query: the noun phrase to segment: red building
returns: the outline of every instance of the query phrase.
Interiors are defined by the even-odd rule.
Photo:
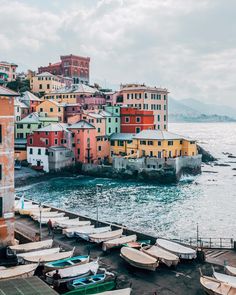
[[[143,130],[151,129],[155,129],[154,118],[153,111],[149,111],[128,107],[121,107],[120,113],[121,119],[121,133],[138,133],[142,131]]]
[[[73,78],[75,84],[82,83],[88,84],[89,82],[89,72],[90,58],[88,57],[83,57],[70,54],[71,55],[60,56],[61,61],[53,64],[49,63],[49,65],[44,67],[42,66],[38,68],[38,70],[39,74],[44,72],[48,72],[54,75],[60,75]]]

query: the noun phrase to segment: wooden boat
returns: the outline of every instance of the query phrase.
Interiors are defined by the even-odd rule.
[[[89,235],[89,240],[92,242],[99,243],[107,241],[113,239],[120,238],[122,236],[123,230],[124,229],[120,229],[118,230],[112,231],[101,233],[97,233]]]
[[[229,275],[220,273],[213,271],[213,275],[215,279],[216,278],[219,281],[225,283],[226,283],[236,288],[236,277]]]
[[[155,245],[151,246],[141,247],[141,251],[157,259],[161,262],[168,266],[168,267],[177,265],[179,261],[179,257],[176,255],[159,247]]]
[[[122,245],[124,246],[132,248],[140,249],[143,246],[149,246],[151,242],[151,240],[139,240],[137,241],[125,243]]]
[[[121,289],[117,290],[104,292],[100,293],[97,293],[97,295],[130,295],[132,290],[131,288],[124,288],[126,289]]]
[[[80,265],[77,265],[61,269],[58,270],[59,274],[60,274],[61,278],[59,281],[59,285],[60,284],[66,283],[74,279],[85,277],[91,274],[91,273],[96,274],[98,270],[99,266],[97,261],[93,262],[92,262]],[[56,271],[51,271],[46,273],[46,280],[49,284],[53,284],[53,276],[55,272]]]
[[[200,278],[200,282],[204,289],[207,294],[212,295],[235,295],[236,293],[236,288],[226,283],[221,282],[218,280],[214,278],[206,276],[201,276]]]
[[[70,219],[64,222],[64,221],[59,222],[61,221],[59,221],[55,223],[55,226],[62,228],[69,228],[81,226],[81,222],[82,222],[84,221],[80,221],[79,218],[73,218],[75,219]]]
[[[228,275],[235,276],[236,276],[236,267],[229,266],[225,266],[225,271]]]
[[[94,228],[94,227],[90,229],[81,229],[80,231],[80,229],[75,232],[75,236],[83,239],[89,241],[90,235],[93,234],[97,234],[102,233],[109,232],[111,231],[111,227],[109,225],[108,227],[104,227]]]
[[[68,284],[68,288],[73,290],[65,294],[72,295],[80,295],[95,294],[99,292],[105,291],[109,291],[115,288],[116,283],[115,282],[114,277],[113,279],[105,280],[107,275],[103,274],[99,274],[97,275],[89,276],[85,278],[82,278],[75,280]]]
[[[159,264],[159,263],[156,258],[154,258],[136,249],[131,248],[127,247],[122,247],[121,250],[120,256],[127,262],[131,265],[138,268],[155,271]]]
[[[46,240],[37,242],[33,242],[11,246],[9,248],[17,253],[21,253],[28,252],[41,249],[45,249],[52,248],[53,241],[51,238],[50,240]]]
[[[120,247],[124,244],[130,242],[135,242],[137,240],[137,236],[135,235],[132,235],[128,236],[124,236],[120,238],[106,241],[104,242],[103,243],[102,247],[103,251],[105,251],[112,248],[116,247]]]
[[[25,209],[37,209],[40,207],[36,204],[29,203],[28,205],[28,203],[24,203],[24,204],[23,208],[21,205],[16,206],[14,209],[16,213],[20,211],[18,210]]]
[[[156,241],[156,245],[168,251],[173,253],[179,257],[181,259],[191,260],[196,258],[196,250],[193,249],[182,245],[178,243],[171,241],[163,239],[157,239]]]
[[[28,257],[24,258],[24,261],[29,262],[35,262],[39,261],[42,264],[50,262],[64,259],[72,257],[74,252],[74,248],[73,250],[69,251],[53,253],[54,254],[41,255]]]
[[[48,223],[49,219],[51,220],[52,224],[52,226],[55,226],[55,222],[60,221],[65,221],[69,219],[68,215],[67,217],[63,216],[58,216],[60,217],[55,217],[51,218],[47,217],[45,218],[41,218],[41,224],[45,225],[46,224]],[[40,222],[40,219],[39,219],[36,221]]]
[[[41,250],[34,251],[23,253],[19,253],[18,252],[17,257],[20,261],[23,260],[28,259],[32,257],[37,257],[41,256],[39,257],[46,255],[44,256],[49,255],[59,253],[60,249],[58,246],[57,248],[53,248]],[[37,261],[38,263],[38,260]]]
[[[42,212],[41,216],[41,220],[43,218],[50,218],[48,219],[53,218],[62,217],[66,214],[64,212],[60,213],[57,211],[51,211],[49,212]],[[36,213],[32,215],[31,214],[32,219],[36,220],[37,222],[40,218],[40,214]]]
[[[39,213],[40,215],[40,212],[39,207],[37,208],[33,208],[19,209],[19,214],[22,215],[31,215]],[[43,208],[41,209],[42,215],[44,212],[48,212],[52,209],[50,208]]]
[[[77,265],[84,264],[89,262],[89,256],[87,255],[83,255],[85,256],[76,256],[69,258],[64,259],[51,262],[45,264],[44,267],[45,269],[49,271],[52,270],[60,269]]]
[[[69,238],[74,238],[72,237],[77,236],[76,233],[77,232],[81,232],[88,231],[93,228],[94,228],[94,225],[89,225],[87,226],[77,227],[67,228],[62,230],[62,233],[66,235]]]
[[[20,265],[13,267],[2,269],[0,271],[0,281],[3,280],[19,278],[25,278],[33,276],[35,271],[38,266],[38,264],[28,264],[26,265]]]

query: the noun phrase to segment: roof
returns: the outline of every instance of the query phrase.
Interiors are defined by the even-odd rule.
[[[102,111],[99,112],[100,115],[104,117],[109,117],[116,116],[114,115],[110,112],[102,110]]]
[[[68,129],[94,129],[95,127],[91,124],[85,121],[86,120],[82,120],[78,122],[69,126]]]
[[[46,126],[38,129],[34,131],[47,132],[53,132],[66,130],[68,126],[68,124],[64,123],[53,123],[51,124]]]
[[[39,74],[35,75],[38,77],[56,77],[56,76],[48,72],[44,72]]]
[[[162,140],[176,140],[187,139],[186,137],[173,133],[167,131],[153,130],[144,130],[139,133],[133,136],[135,137],[132,138],[137,139],[145,139]]]
[[[147,86],[144,84],[126,84],[122,85],[121,83],[120,91],[128,91],[133,90],[133,91],[137,90],[152,91],[167,92],[169,91],[165,88],[157,87],[151,87]]]
[[[21,97],[16,97],[14,101],[14,106],[16,106],[22,108],[29,108],[25,103],[21,101]]]
[[[63,87],[59,89],[53,91],[49,94],[64,93],[87,93],[94,94],[100,91],[96,88],[92,87],[85,84],[80,83],[78,84],[74,84],[69,87]]]
[[[113,140],[132,140],[135,134],[129,133],[113,133],[112,135],[111,133],[110,139]]]
[[[23,98],[22,96],[21,100],[26,101],[41,101],[43,100],[39,98],[29,91],[27,91],[23,93]]]
[[[69,150],[70,152],[70,149],[64,146],[52,146],[48,148],[51,150]]]
[[[38,123],[39,121],[39,116],[37,112],[34,112],[30,114],[24,118],[20,121],[17,123]]]
[[[59,107],[63,107],[67,105],[66,103],[60,103],[56,101],[51,99],[47,99],[47,100],[42,101],[42,103],[50,101],[48,102],[50,102]]]
[[[91,117],[100,119],[104,119],[104,115],[103,117],[100,113],[94,113],[96,112],[92,113],[87,113],[86,115],[90,116]]]
[[[3,86],[0,86],[0,96],[12,97],[13,96],[19,96],[19,94],[17,92],[13,91],[10,89]]]

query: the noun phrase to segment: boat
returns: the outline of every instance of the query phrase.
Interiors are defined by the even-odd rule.
[[[66,235],[69,238],[74,238],[72,237],[77,236],[76,233],[77,232],[81,233],[80,232],[88,231],[94,228],[94,225],[87,225],[89,226],[77,227],[67,228],[62,230],[62,233]]]
[[[24,203],[24,204],[22,207],[20,204],[16,206],[15,207],[14,209],[16,213],[20,211],[18,210],[25,209],[37,209],[40,207],[36,204],[29,203]]]
[[[135,267],[148,270],[155,271],[159,264],[158,260],[136,249],[127,247],[122,247],[121,250],[120,256],[127,262],[131,265]]]
[[[61,279],[59,280],[59,284],[67,283],[68,282],[74,279],[85,277],[91,274],[91,273],[96,274],[98,270],[99,266],[98,261],[93,261],[95,262],[92,262],[80,265],[77,265],[61,269],[58,270],[59,275],[60,273]],[[53,284],[53,276],[55,272],[55,270],[46,273],[46,279],[47,283],[52,284]]]
[[[19,278],[25,278],[33,276],[35,271],[38,266],[38,264],[33,263],[35,264],[20,265],[3,269],[0,270],[0,281],[5,280]]]
[[[40,211],[39,207],[37,208],[30,208],[20,209],[18,210],[20,215],[32,215],[36,213],[39,213],[40,215]],[[48,212],[52,209],[50,208],[41,208],[42,215],[43,213],[44,212]]]
[[[94,227],[90,229],[83,229],[79,230],[81,229],[75,231],[75,236],[83,239],[89,241],[90,235],[95,234],[103,233],[108,232],[112,231],[111,230],[111,228],[109,225],[108,227],[104,227],[94,228]]]
[[[44,265],[44,268],[49,271],[52,270],[60,269],[77,265],[84,264],[89,262],[89,256],[87,255],[83,255],[85,256],[76,256],[64,259],[51,262],[49,262]]]
[[[52,226],[55,226],[55,222],[60,221],[65,221],[69,219],[69,217],[68,216],[64,217],[66,216],[58,216],[60,217],[56,217],[50,218],[52,217],[41,218],[41,224],[45,225],[46,224],[48,223],[49,219],[51,220],[52,224]],[[36,220],[39,222],[40,222],[40,219]]]
[[[132,248],[140,249],[143,246],[149,246],[151,244],[151,240],[139,240],[137,241],[125,243],[122,245],[124,246]]]
[[[156,241],[156,245],[168,251],[173,253],[179,257],[181,259],[191,260],[196,258],[197,257],[196,252],[197,251],[189,247],[187,247],[175,242],[159,238]]]
[[[118,230],[112,231],[101,233],[97,233],[89,235],[89,241],[93,242],[98,243],[104,242],[113,239],[120,238],[122,236],[123,230],[124,229],[120,229]]]
[[[56,222],[55,226],[62,228],[69,228],[81,226],[81,220],[80,222],[79,218],[73,218],[75,219],[70,219],[64,222],[64,221],[59,222],[61,221]]]
[[[43,264],[49,262],[60,260],[72,257],[74,252],[74,249],[70,251],[59,252],[50,254],[42,255],[32,256],[24,258],[24,261],[27,262],[36,262],[38,261]]]
[[[117,290],[104,292],[100,293],[97,293],[97,295],[130,295],[132,290],[131,288],[124,288],[126,289],[121,289]]]
[[[225,266],[225,271],[228,275],[235,276],[236,276],[236,267],[229,266]]]
[[[213,275],[215,279],[216,278],[219,281],[225,283],[226,283],[236,288],[236,277],[229,275],[220,273],[213,271]]]
[[[131,235],[129,236],[123,236],[119,238],[111,240],[110,240],[103,242],[102,247],[103,251],[106,251],[112,248],[117,247],[121,247],[123,244],[131,242],[135,242],[137,239],[137,235]]]
[[[77,279],[67,284],[68,288],[73,290],[65,294],[72,295],[80,295],[95,294],[99,292],[105,291],[109,291],[114,289],[116,284],[114,278],[112,279],[107,279],[105,274],[100,274],[96,275],[90,276],[83,278]]]
[[[177,266],[178,262],[179,262],[179,258],[178,256],[155,245],[151,246],[149,246],[141,247],[141,251],[157,259],[169,267],[173,266]]]
[[[206,276],[202,276],[201,274],[200,281],[200,282],[204,289],[207,294],[212,295],[235,295],[236,293],[236,288],[226,283],[221,282],[218,280],[214,278]]]
[[[47,255],[59,253],[60,249],[58,246],[57,248],[53,248],[41,250],[34,251],[23,253],[19,253],[18,252],[17,257],[19,260],[23,260],[33,257],[37,257]],[[38,263],[38,260],[37,261]]]
[[[52,248],[53,241],[51,238],[50,240],[46,240],[37,242],[32,242],[8,247],[15,252],[17,253],[21,253],[28,252],[41,249],[45,249]]]
[[[41,216],[41,219],[44,218],[56,218],[61,216],[62,217],[66,214],[63,212],[59,213],[58,211],[51,211],[49,212],[42,212],[42,214],[38,213],[36,213],[32,215],[31,214],[32,219],[36,220],[37,222],[40,218]]]

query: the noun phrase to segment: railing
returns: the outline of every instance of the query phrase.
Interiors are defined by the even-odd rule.
[[[198,240],[196,238],[182,239],[174,239],[172,240],[181,243],[186,244],[190,246],[195,247],[212,248],[231,249],[235,248],[234,247],[234,239],[232,238],[203,238],[199,237]]]

